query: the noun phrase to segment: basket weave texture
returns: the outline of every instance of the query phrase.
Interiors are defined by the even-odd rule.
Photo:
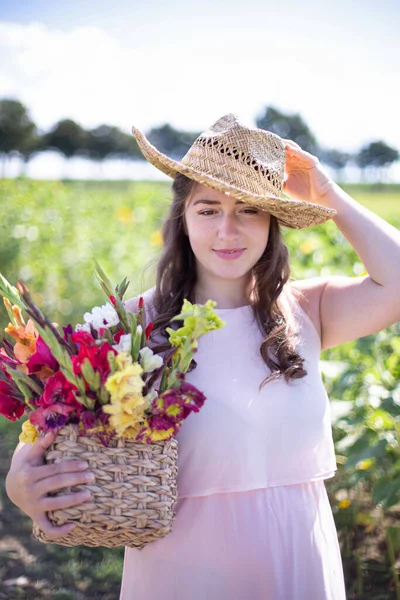
[[[126,439],[112,440],[106,448],[97,437],[78,436],[78,426],[69,424],[60,430],[54,442],[45,455],[45,462],[52,463],[67,460],[86,460],[89,464],[89,470],[94,473],[95,479],[93,483],[74,486],[57,491],[55,496],[87,489],[91,491],[91,498],[82,504],[65,509],[48,512],[48,518],[56,525],[74,522],[77,526],[67,535],[56,539],[50,538],[34,523],[33,534],[39,541],[67,546],[101,546],[111,548],[122,546],[140,548],[167,535],[172,529],[177,499],[177,475],[178,441],[174,438],[168,441],[147,444]]]

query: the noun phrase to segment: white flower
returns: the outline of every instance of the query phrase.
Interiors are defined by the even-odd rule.
[[[75,328],[75,332],[84,331],[90,333],[91,333],[90,326],[90,324],[86,322],[87,323],[81,324],[77,324]]]
[[[88,312],[84,314],[84,318],[85,322],[92,325],[97,332],[102,328],[109,328],[114,326],[119,323],[119,318],[117,313],[111,303],[107,303],[101,307],[94,307],[91,313]]]
[[[147,347],[142,348],[139,353],[140,355],[140,363],[143,369],[143,371],[148,373],[153,371],[158,368],[163,364],[163,358],[158,355],[154,355],[151,349]]]
[[[119,343],[112,346],[112,348],[118,352],[118,353],[123,352],[125,352],[130,353],[131,347],[131,333],[127,334],[121,335]]]

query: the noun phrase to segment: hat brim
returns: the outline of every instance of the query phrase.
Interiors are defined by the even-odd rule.
[[[170,158],[156,149],[148,140],[142,132],[133,126],[132,132],[145,158],[158,169],[174,179],[176,175],[180,173],[195,181],[227,194],[237,199],[248,203],[268,212],[276,217],[281,225],[296,229],[306,228],[313,225],[324,223],[336,214],[335,210],[308,202],[279,197],[272,194],[268,197],[252,194],[245,190],[230,185],[225,182],[183,164]]]

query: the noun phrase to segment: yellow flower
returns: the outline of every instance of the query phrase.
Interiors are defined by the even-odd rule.
[[[352,502],[348,499],[344,499],[338,503],[339,508],[341,509],[345,509],[349,507],[351,503]]]
[[[150,244],[153,246],[161,246],[163,242],[162,234],[160,230],[157,230],[153,232],[150,237]]]
[[[148,438],[152,441],[162,441],[169,438],[173,435],[174,431],[174,427],[169,428],[171,429],[163,430],[153,430]]]
[[[151,428],[148,419],[144,419],[144,423],[143,423],[146,428],[143,434],[143,441],[149,440],[152,442],[158,441],[162,441],[170,438],[175,433],[175,429],[173,426],[167,429],[155,429]]]
[[[121,222],[130,223],[134,222],[132,209],[126,206],[119,206],[115,212],[115,218]]]
[[[374,463],[374,459],[373,459],[369,458],[371,459],[366,459],[362,461],[359,462],[356,467],[359,470],[368,470]]]
[[[142,367],[137,363],[132,363],[132,359],[129,354],[122,352],[117,355],[116,360],[117,369],[113,374],[109,376],[105,384],[106,389],[110,392],[110,404],[103,405],[103,411],[111,416],[109,421],[111,426],[114,428],[118,436],[122,437],[135,438],[140,429],[143,424],[144,414],[146,410],[150,407],[151,401],[149,396],[143,397],[142,392],[144,385],[141,375],[143,371]]]
[[[109,376],[105,384],[106,389],[110,393],[112,401],[121,401],[126,398],[140,394],[144,386],[144,382],[141,376],[143,370],[139,363],[132,363],[132,359],[130,355],[122,351],[116,358],[117,369],[114,374]]]
[[[110,418],[110,425],[114,428],[116,432],[119,437],[135,438],[143,425],[143,410],[141,415],[132,415],[121,410],[114,413]],[[103,411],[110,414],[110,410],[106,410],[114,407],[110,405],[103,406]]]
[[[314,240],[312,239],[308,239],[300,244],[299,248],[303,254],[309,254],[313,252],[316,248],[316,245]]]
[[[22,431],[19,436],[19,441],[25,443],[29,444],[33,444],[35,440],[39,437],[39,435],[35,427],[31,423],[28,418],[22,425]]]

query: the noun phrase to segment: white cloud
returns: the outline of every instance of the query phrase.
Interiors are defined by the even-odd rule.
[[[40,23],[25,25],[0,21],[0,97],[13,96],[25,103],[40,128],[46,129],[62,118],[71,117],[86,127],[92,127],[104,122],[116,125],[129,132],[132,123],[143,129],[168,121],[180,128],[201,131],[226,112],[236,112],[249,126],[265,106],[273,105],[285,111],[301,113],[322,144],[351,150],[372,139],[381,139],[398,146],[400,142],[400,131],[397,118],[397,96],[394,90],[395,76],[378,60],[374,63],[368,60],[371,51],[358,54],[328,35],[308,36],[305,29],[284,31],[272,26],[263,37],[258,29],[256,36],[248,29],[241,32],[232,29],[212,38],[200,34],[182,45],[177,36],[161,36],[161,29],[157,28],[151,45],[135,47],[135,33],[133,29],[131,46],[127,46],[98,27],[77,27],[68,31],[52,29]]]

